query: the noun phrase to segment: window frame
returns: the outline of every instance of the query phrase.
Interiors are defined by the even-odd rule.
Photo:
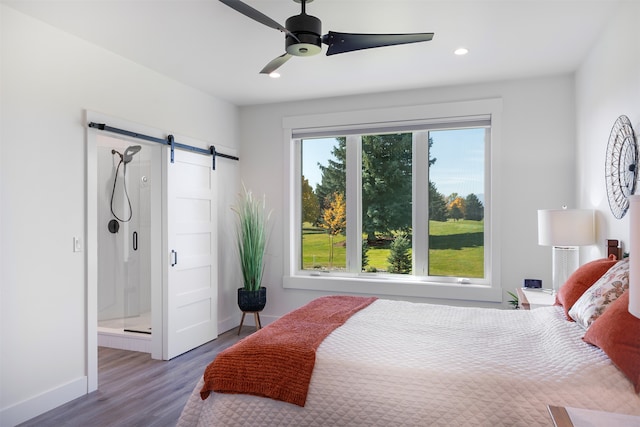
[[[502,102],[500,98],[367,110],[285,117],[282,122],[284,141],[285,168],[284,179],[284,267],[283,288],[333,292],[361,293],[394,296],[473,300],[489,302],[502,302],[502,289],[500,283],[500,202],[500,164],[499,160]],[[379,129],[422,129],[430,123],[455,125],[472,122],[488,116],[491,122],[490,139],[485,151],[485,189],[485,206],[490,206],[485,211],[485,247],[490,247],[485,253],[485,279],[468,281],[445,277],[441,278],[367,273],[356,272],[353,266],[347,264],[347,273],[301,270],[299,266],[301,251],[300,209],[296,197],[301,193],[301,160],[300,139],[316,135],[344,132],[352,134],[359,131],[370,133]],[[359,241],[357,233],[361,229],[362,215],[360,203],[350,208],[347,203],[347,222],[354,221],[358,227],[347,227],[347,241]],[[346,197],[361,190],[361,175],[358,167],[347,167]],[[417,186],[413,185],[414,199],[413,214],[414,218],[429,207],[424,197],[416,197]],[[360,245],[347,245],[347,262],[360,262]],[[419,144],[414,133],[414,156],[421,158],[429,155],[423,147],[429,144]],[[356,150],[351,154],[361,161],[361,146],[357,143],[347,141],[347,150]],[[414,182],[427,182],[428,176],[422,172],[420,176],[414,176]],[[414,157],[413,165],[415,169],[418,158]],[[357,234],[351,237],[350,232]]]

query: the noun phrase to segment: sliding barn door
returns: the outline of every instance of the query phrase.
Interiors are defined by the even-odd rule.
[[[212,340],[217,337],[217,273],[216,198],[217,194],[216,175],[212,168],[211,157],[187,151],[174,150],[174,163],[170,162],[168,151],[164,161],[167,195],[164,210],[166,214],[166,235],[165,290],[163,294],[164,316],[163,359],[168,360]]]

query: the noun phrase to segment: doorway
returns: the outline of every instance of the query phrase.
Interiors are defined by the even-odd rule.
[[[177,149],[161,143],[168,137],[163,131],[93,112],[86,111],[86,205],[87,339],[87,392],[96,391],[98,386],[98,369],[97,362],[99,310],[118,306],[118,298],[122,303],[123,329],[128,320],[142,318],[149,302],[151,325],[150,334],[139,331],[127,332],[133,336],[146,338],[153,359],[167,360],[217,338],[218,253],[217,248],[217,199],[218,184],[210,156],[189,152],[190,148],[208,146],[205,142],[181,136]],[[121,262],[122,284],[99,290],[100,272],[113,267],[102,267],[100,257],[105,253]],[[122,241],[100,250],[100,234],[115,241],[113,233]],[[106,162],[107,178],[99,178],[100,164]],[[140,188],[139,203],[132,201],[137,196],[129,193],[136,186]],[[117,167],[127,159],[127,178]],[[127,256],[136,251],[134,245],[140,250],[137,258]],[[107,208],[99,202],[100,197],[108,199]],[[143,243],[149,247],[147,255],[141,251]],[[109,300],[100,298],[100,292],[108,293]],[[149,229],[148,240],[141,235]],[[112,130],[127,129],[124,134]],[[135,221],[136,210],[142,215]],[[134,264],[143,265],[141,269],[134,268]],[[111,213],[112,191],[114,209]],[[117,276],[113,271],[108,275]]]
[[[160,232],[160,218],[156,216],[161,210],[160,201],[161,184],[159,147],[126,138],[99,133],[96,137],[97,176],[97,254],[98,342],[99,346],[152,353],[152,264],[159,265],[152,258],[152,236]]]

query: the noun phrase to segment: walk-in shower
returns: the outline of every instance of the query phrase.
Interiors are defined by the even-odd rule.
[[[150,336],[151,328],[150,219],[151,211],[150,148],[132,144],[122,139],[100,136],[97,148],[98,242],[98,326],[99,334],[107,335],[120,334],[142,334]],[[108,342],[99,338],[99,344],[109,346]]]

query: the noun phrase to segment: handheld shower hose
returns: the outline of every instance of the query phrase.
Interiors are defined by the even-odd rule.
[[[126,165],[132,161],[134,155],[138,153],[141,149],[141,145],[136,145],[127,147],[123,154],[113,149],[111,150],[112,156],[116,154],[121,158],[116,168],[112,191],[110,205],[112,215],[120,222],[129,222],[133,215],[130,198],[128,194],[126,183]],[[127,219],[121,219],[114,211],[113,203],[116,185],[118,177],[119,168],[123,163],[123,184],[124,192],[129,209],[129,214]],[[117,226],[116,231],[117,233]]]

